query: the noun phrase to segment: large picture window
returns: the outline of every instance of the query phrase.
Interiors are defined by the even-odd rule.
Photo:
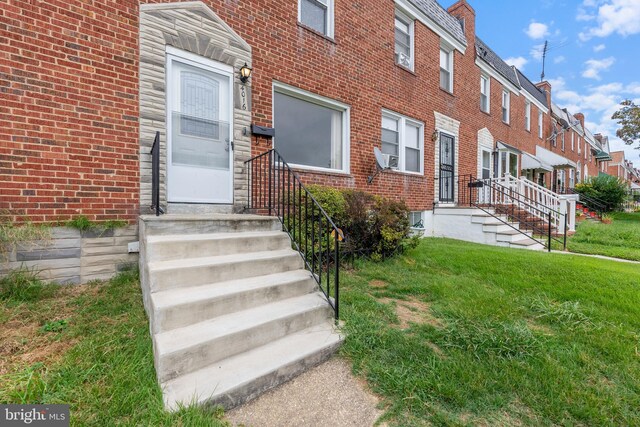
[[[346,105],[293,88],[275,85],[273,106],[274,116],[274,125],[276,132],[274,145],[287,162],[294,165],[341,171],[346,172],[348,168],[347,161],[348,138],[349,132],[349,109]]]
[[[395,156],[397,160],[398,170],[407,172],[418,173],[423,173],[424,127],[422,123],[401,115],[388,111],[383,111],[382,116],[382,127],[381,131],[382,147],[382,152],[391,156]]]

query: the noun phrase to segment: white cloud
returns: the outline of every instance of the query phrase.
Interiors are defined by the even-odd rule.
[[[593,51],[595,52],[599,52],[603,51],[606,47],[606,45],[604,44],[600,44],[596,46],[594,46]]]
[[[528,62],[529,61],[525,58],[521,56],[517,57],[510,57],[505,59],[504,61],[509,65],[510,65],[514,66],[522,71],[524,67]]]
[[[539,45],[534,45],[530,51],[530,55],[536,60],[541,61],[543,56],[544,48],[544,44],[537,44]]]
[[[556,102],[563,108],[567,108],[570,113],[574,114],[580,112],[584,113],[586,118],[586,127],[594,133],[601,133],[609,137],[612,151],[624,150],[627,158],[635,162],[636,166],[640,166],[638,158],[638,150],[626,145],[616,137],[616,132],[619,127],[615,120],[611,119],[612,114],[620,108],[620,102],[625,99],[634,99],[640,103],[640,82],[634,82],[626,85],[616,82],[587,87],[580,93],[570,89],[566,80],[562,78],[548,80],[552,86],[552,95]]]
[[[567,59],[563,56],[559,56],[553,59],[555,64],[559,64],[565,62],[566,60]]]
[[[529,26],[525,31],[528,36],[529,37],[534,40],[542,39],[549,34],[549,29],[547,25],[542,23],[535,22],[531,22]]]
[[[594,37],[606,37],[614,33],[616,33],[622,36],[627,36],[640,33],[640,1],[636,0],[607,0],[597,8],[597,26],[589,28],[585,31],[580,33],[579,37],[582,41],[586,41]],[[595,8],[597,5],[595,1],[583,2],[583,6],[588,7]],[[580,15],[580,8],[577,16],[582,16],[586,17],[587,13]]]
[[[599,80],[601,79],[600,74],[601,72],[606,71],[615,63],[615,58],[609,57],[601,60],[592,59],[585,61],[585,69],[581,75],[585,78]]]

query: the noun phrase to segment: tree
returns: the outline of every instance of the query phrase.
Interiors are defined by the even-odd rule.
[[[631,145],[637,142],[639,145],[635,148],[640,149],[640,107],[630,100],[626,100],[621,103],[622,108],[613,114],[612,119],[617,120],[620,127],[615,134],[628,145]]]

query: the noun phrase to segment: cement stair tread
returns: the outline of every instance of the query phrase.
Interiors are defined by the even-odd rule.
[[[292,256],[294,255],[299,256],[299,253],[289,248],[284,250],[256,252],[242,253],[228,255],[170,260],[149,262],[149,272],[158,272],[175,269],[215,265],[221,265],[239,262],[273,259]]]
[[[511,245],[526,246],[532,246],[540,243],[535,240],[531,238],[526,238],[528,239],[524,239],[516,241],[510,242]]]
[[[319,291],[292,298],[217,317],[186,326],[155,334],[154,338],[157,354],[164,355],[176,353],[214,340],[218,338],[254,328],[265,323],[296,316],[306,312],[329,307],[327,300]]]
[[[284,284],[289,283],[307,278],[312,279],[311,272],[301,269],[284,272],[247,278],[181,288],[175,288],[157,292],[150,295],[153,302],[155,310],[161,310],[176,306],[197,302],[205,299],[207,300],[228,295],[249,291],[278,284]]]
[[[170,380],[161,385],[166,406],[171,409],[176,409],[179,403],[187,405],[193,403],[204,403],[244,386],[250,387],[251,383],[281,370],[290,370],[292,365],[327,349],[333,352],[343,340],[342,336],[338,333],[329,319],[326,323],[302,330],[246,352],[233,356],[190,373]]]
[[[250,232],[230,232],[210,233],[194,234],[186,235],[182,234],[174,235],[166,235],[148,236],[148,244],[171,242],[196,242],[212,240],[221,240],[239,238],[264,237],[273,237],[277,238],[283,235],[283,231],[252,231]]]

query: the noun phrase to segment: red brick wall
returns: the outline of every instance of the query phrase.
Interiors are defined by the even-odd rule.
[[[137,42],[138,14],[136,1],[102,1],[98,3],[73,0],[55,1],[22,1],[11,0],[3,2],[0,12],[0,208],[14,220],[26,217],[34,221],[50,221],[67,218],[82,213],[94,219],[119,218],[133,221],[136,216],[139,186],[138,155],[138,67]]]
[[[275,80],[351,105],[350,175],[302,172],[306,182],[352,187],[403,200],[414,210],[430,209],[433,203],[435,146],[430,137],[435,127],[434,110],[461,121],[459,144],[459,174],[477,174],[477,130],[487,127],[495,138],[533,153],[539,141],[537,134],[537,107],[532,104],[531,133],[524,129],[524,96],[511,97],[511,122],[508,126],[501,121],[501,85],[493,78],[491,84],[491,116],[480,112],[479,95],[480,70],[475,64],[475,15],[464,1],[451,8],[452,14],[464,17],[468,44],[465,56],[455,51],[453,95],[439,88],[439,36],[417,21],[415,25],[415,73],[394,64],[394,0],[379,0],[374,7],[355,0],[335,1],[335,41],[331,41],[297,24],[297,0],[267,0],[245,1],[213,0],[205,2],[253,47],[252,104],[253,123],[272,126],[272,84]],[[11,0],[0,11],[0,95],[3,106],[0,115],[0,208],[41,221],[68,217],[82,213],[96,219],[121,218],[133,221],[139,211],[138,128],[138,1],[40,1],[22,2]],[[385,171],[369,186],[366,179],[374,170],[373,146],[380,146],[381,108],[389,109],[425,123],[424,177]],[[549,115],[545,115],[545,137],[550,133]],[[256,154],[266,149],[265,142],[253,147]]]

